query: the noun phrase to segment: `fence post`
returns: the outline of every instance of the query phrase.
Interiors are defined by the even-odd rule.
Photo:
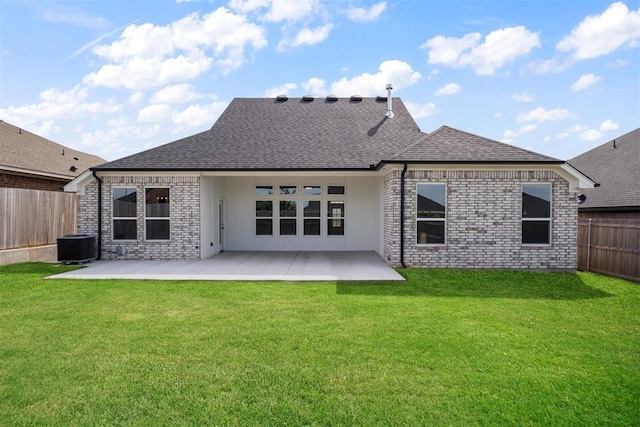
[[[590,271],[590,259],[591,239],[591,230],[592,220],[593,219],[589,218],[588,229],[588,233],[587,252],[587,271]]]

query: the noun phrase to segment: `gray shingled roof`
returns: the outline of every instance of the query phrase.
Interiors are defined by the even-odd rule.
[[[424,135],[419,142],[395,155],[393,159],[397,161],[444,163],[462,162],[467,163],[471,162],[494,163],[542,163],[549,162],[558,163],[560,160],[476,135],[446,126],[442,126],[434,132]]]
[[[0,169],[19,170],[23,172],[71,180],[91,167],[105,163],[105,160],[99,157],[66,147],[6,122],[0,120]],[[73,166],[76,170],[71,170]]]
[[[335,169],[368,169],[382,161],[461,162],[561,162],[554,159],[444,126],[430,135],[422,133],[400,99],[393,98],[394,119],[386,119],[387,101],[368,97],[356,102],[348,98],[340,98],[335,102],[322,98],[306,101],[300,98],[291,98],[283,102],[270,98],[235,98],[210,130],[99,166],[98,170],[274,170]]]
[[[567,162],[601,185],[595,188],[581,190],[587,197],[586,201],[578,207],[582,210],[597,209],[614,209],[629,208],[640,209],[640,192],[638,188],[640,181],[640,128],[639,128],[582,154]]]

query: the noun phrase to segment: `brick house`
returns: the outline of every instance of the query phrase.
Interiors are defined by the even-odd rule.
[[[429,134],[422,133],[400,99],[381,97],[321,98],[280,96],[275,99],[234,99],[210,130],[93,168],[66,187],[79,195],[79,232],[99,235],[99,256],[106,259],[205,259],[223,251],[374,251],[393,266],[563,270],[576,270],[577,195],[581,188],[594,186],[593,182],[566,162],[444,126]]]
[[[567,161],[572,165],[580,170],[600,184],[597,188],[581,190],[581,192],[585,197],[584,202],[580,203],[578,207],[580,218],[605,219],[616,219],[640,221],[640,192],[637,187],[640,182],[640,127]]]
[[[63,191],[63,187],[87,169],[105,162],[102,158],[79,151],[71,149],[8,123],[0,120],[0,187],[9,188],[18,188],[53,191]]]

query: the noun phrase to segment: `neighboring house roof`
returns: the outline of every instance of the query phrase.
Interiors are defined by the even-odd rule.
[[[362,98],[355,100],[351,98],[315,99],[305,97],[282,100],[271,98],[235,98],[210,130],[99,166],[96,170],[274,170],[344,170],[373,169],[382,162],[458,163],[462,162],[475,163],[517,162],[534,163],[564,163],[559,160],[447,127],[442,127],[431,134],[426,134],[421,131],[401,100],[392,97],[394,117],[389,119],[385,115],[387,108],[386,98]]]
[[[0,120],[0,170],[23,174],[35,175],[44,177],[69,181],[73,179],[89,168],[106,162],[99,157],[69,148],[34,134],[16,126]]]
[[[584,189],[583,194],[587,197],[585,202],[579,205],[579,210],[640,210],[640,192],[638,188],[640,181],[640,128],[632,131],[569,160],[570,164],[578,169],[600,184],[600,186],[592,189]]]

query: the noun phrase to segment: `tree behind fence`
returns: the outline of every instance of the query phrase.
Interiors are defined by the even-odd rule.
[[[640,221],[631,219],[595,218],[591,220],[581,218],[579,222],[578,245],[578,269],[585,271],[590,271],[640,282]]]
[[[0,188],[0,249],[4,249],[55,244],[60,236],[77,233],[77,204],[75,194],[49,191],[11,188]]]

